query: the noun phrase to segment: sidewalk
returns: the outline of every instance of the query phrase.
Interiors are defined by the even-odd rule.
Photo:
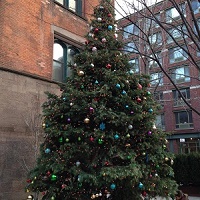
[[[187,197],[190,199],[188,200],[200,200],[200,197],[196,197],[191,196]],[[151,200],[166,200],[166,198],[158,197],[154,198]],[[170,200],[171,200],[171,199],[170,198]]]

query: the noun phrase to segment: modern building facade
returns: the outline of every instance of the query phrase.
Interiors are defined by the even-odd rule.
[[[151,79],[151,89],[156,100],[160,103],[161,107],[160,113],[157,117],[156,126],[168,132],[172,133],[168,139],[169,150],[176,153],[200,152],[200,115],[196,112],[200,112],[199,106],[200,94],[200,79],[199,75],[200,67],[199,41],[200,13],[200,4],[198,0],[191,0],[190,6],[187,1],[175,1],[174,5],[169,1],[163,1],[146,8],[138,10],[133,14],[119,20],[118,25],[121,32],[121,39],[125,42],[124,52],[130,54],[130,63],[135,73],[145,73],[150,75]],[[189,106],[182,100],[184,96]],[[169,80],[172,79],[173,83]],[[180,93],[176,90],[179,89]]]
[[[26,199],[29,194],[24,192],[24,188],[26,184],[26,178],[27,172],[34,166],[37,155],[39,146],[39,142],[43,137],[41,127],[42,122],[41,115],[41,105],[46,99],[45,91],[49,91],[54,93],[59,94],[58,83],[65,82],[65,77],[70,75],[70,70],[67,66],[68,62],[73,62],[73,58],[83,45],[85,41],[84,36],[88,31],[88,26],[94,7],[99,4],[99,0],[36,0],[32,1],[10,0],[1,0],[0,5],[0,94],[0,155],[0,200]]]

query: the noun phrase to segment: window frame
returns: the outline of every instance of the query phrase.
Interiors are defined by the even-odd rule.
[[[191,2],[191,6],[194,14],[200,13],[200,2],[197,0],[192,0]],[[194,2],[197,3],[197,7],[195,10],[194,6],[195,7],[193,4]]]
[[[139,74],[140,72],[139,62],[139,58],[133,58],[129,60],[129,64],[132,65],[130,67],[134,72],[135,73]]]
[[[74,13],[75,13],[80,16],[83,16],[83,7],[82,3],[83,5],[82,1],[84,0],[74,0],[75,2],[75,9],[70,9],[69,6],[69,1],[71,0],[63,0],[63,3],[61,3],[57,0],[54,0],[54,4],[55,3],[62,6],[63,7]]]
[[[185,103],[179,95],[178,91],[176,90],[172,90],[174,102],[174,106],[185,106]],[[179,89],[180,91],[187,101],[190,101],[190,89],[188,86],[187,88],[183,88]]]
[[[185,65],[171,69],[170,70],[171,77],[175,84],[176,82],[176,84],[181,83],[190,82],[190,70],[189,66]],[[184,68],[184,74],[178,73],[174,71],[180,70],[182,69],[180,68]],[[176,78],[177,74],[179,76],[183,76],[183,78]],[[188,73],[188,74],[185,73],[189,72]]]
[[[66,81],[66,77],[72,76],[71,71],[68,66],[69,62],[69,56],[72,56],[68,50],[69,50],[73,49],[75,54],[73,56],[80,52],[80,49],[76,46],[60,39],[56,37],[54,39],[53,47],[55,44],[59,44],[63,49],[63,62],[59,62],[59,61],[53,58],[52,69],[52,80],[58,82],[64,82]],[[56,79],[55,76],[55,71],[54,66],[55,68],[54,62],[59,63],[57,62],[62,63],[62,66],[63,64],[60,74],[61,72],[61,79]],[[54,46],[53,48],[53,55],[54,53]]]
[[[138,35],[139,35],[139,29],[136,24],[132,23],[133,24],[128,24],[128,25],[123,27],[123,38],[127,39],[128,38],[131,36]]]
[[[184,46],[180,47],[181,46],[177,46],[175,47],[174,47],[170,49],[169,50],[169,63],[172,64],[174,63],[183,61],[188,59],[188,55],[184,49],[185,47]],[[181,55],[182,56],[177,56],[177,55]]]
[[[162,72],[153,72],[155,73],[151,73],[150,78],[151,76],[151,81],[150,82],[151,86],[156,86],[158,83],[158,86],[162,86],[163,84],[163,76]],[[152,79],[152,75],[156,75],[156,73],[158,77],[156,79]]]
[[[178,111],[174,111],[175,119],[175,128],[178,129],[189,129],[193,128],[193,124],[192,111],[190,110],[182,110]],[[181,116],[180,115],[181,113],[184,114],[186,113],[187,122],[181,122],[181,118],[180,120]]]

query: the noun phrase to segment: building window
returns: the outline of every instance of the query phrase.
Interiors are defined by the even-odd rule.
[[[195,15],[196,14],[200,12],[200,2],[197,0],[192,0],[191,3],[192,9]]]
[[[129,36],[138,35],[139,35],[139,30],[137,26],[138,25],[132,24],[129,25],[123,28],[123,34],[124,38],[128,38]]]
[[[137,58],[133,59],[132,59],[129,61],[130,67],[135,73],[139,73],[140,69],[139,71],[139,59]]]
[[[156,55],[150,55],[149,64],[149,68],[153,68],[158,67],[158,61],[162,66],[162,61],[161,52],[157,52],[157,53],[154,54]],[[154,58],[156,59],[153,59]]]
[[[165,130],[165,125],[164,114],[160,114],[156,116],[156,119],[155,123],[156,127],[160,129]]]
[[[198,138],[181,138],[179,144],[179,153],[189,153],[196,152],[196,153],[200,152],[200,139]]]
[[[167,42],[168,44],[174,42],[174,40],[178,41],[182,39],[187,37],[187,33],[186,26],[184,25],[180,26],[178,26],[175,28],[169,30],[169,34],[171,34],[167,36]]]
[[[161,72],[156,72],[158,73],[152,73],[151,76],[151,81],[150,82],[151,86],[154,86],[159,85],[159,86],[163,85],[163,76]]]
[[[54,1],[62,5],[68,9],[76,13],[81,16],[82,16],[82,0],[56,0]]]
[[[173,91],[174,106],[185,106],[185,104],[182,98],[177,90],[173,90],[172,93]],[[190,88],[183,88],[185,89],[180,89],[180,91],[184,98],[188,101],[190,100]]]
[[[169,22],[170,23],[174,21],[175,19],[175,21],[179,19],[180,19],[180,15],[176,8],[172,7],[174,8],[171,8],[167,10],[166,11],[166,22]],[[181,12],[185,15],[186,15],[186,13],[185,4],[181,4],[180,7]]]
[[[190,111],[179,111],[174,113],[175,115],[176,125],[176,129],[184,129],[191,128],[193,127],[192,112],[193,111],[188,110]]]
[[[188,66],[185,66],[181,67],[170,70],[172,80],[176,83],[179,83],[190,82],[190,73],[189,68]]]
[[[154,34],[150,36],[149,37],[149,41],[151,45],[162,45],[162,39],[161,32],[159,32]]]
[[[63,82],[65,82],[66,78],[67,77],[71,76],[71,71],[69,67],[68,68],[68,63],[74,64],[74,57],[79,51],[77,48],[64,42],[60,40],[55,39],[54,43],[53,52],[53,66],[52,79],[56,81]]]
[[[151,18],[146,18],[145,21],[145,26],[146,30],[149,30],[151,28],[158,28],[159,26],[157,22],[156,23],[156,18],[159,22],[161,18],[160,15],[160,13],[158,13],[156,14],[155,15],[150,17]]]
[[[125,43],[124,49],[125,53],[138,53],[138,48],[135,42],[130,42],[126,44]]]
[[[174,47],[176,48],[171,48],[169,51],[169,60],[170,64],[177,62],[183,61],[187,59],[188,57],[188,55],[184,49],[186,47]]]
[[[158,103],[159,104],[162,106],[164,106],[164,102],[163,93],[162,91],[156,91],[158,92],[154,92],[154,98]]]

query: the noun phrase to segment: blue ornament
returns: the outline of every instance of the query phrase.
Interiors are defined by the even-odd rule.
[[[116,187],[116,186],[113,182],[110,186],[110,187],[113,191]]]
[[[125,106],[128,110],[129,106],[128,105]]]
[[[130,75],[134,74],[134,72],[135,71],[131,70],[129,72]]]
[[[141,190],[143,188],[143,184],[140,182],[138,186]]]
[[[120,84],[116,84],[116,88],[120,88],[121,87]]]
[[[96,80],[95,83],[96,84],[100,83]]]
[[[66,101],[67,98],[65,97],[63,97],[63,101]]]
[[[112,30],[113,29],[112,25],[108,25],[108,30]]]
[[[119,135],[117,134],[115,134],[114,137],[116,140],[119,139]]]
[[[149,113],[152,113],[153,111],[153,109],[151,107],[149,110]]]
[[[105,123],[102,122],[100,125],[100,130],[103,130],[101,131],[105,130]]]
[[[48,148],[46,149],[45,150],[46,155],[47,154],[51,152],[49,148]]]
[[[122,94],[125,95],[126,93],[125,89],[124,91],[123,89]]]

